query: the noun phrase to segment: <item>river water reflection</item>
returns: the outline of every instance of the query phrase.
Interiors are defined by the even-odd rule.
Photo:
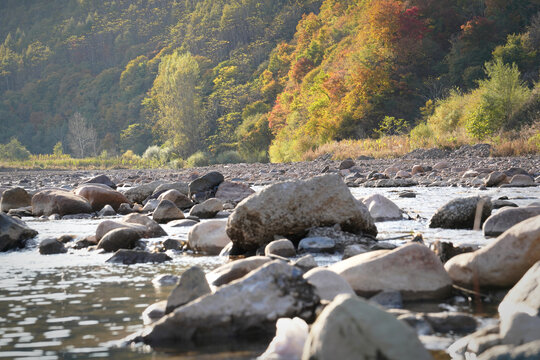
[[[141,313],[148,305],[166,298],[173,286],[161,287],[153,285],[152,279],[161,274],[180,274],[193,265],[201,266],[207,272],[226,262],[223,258],[177,254],[171,254],[174,260],[166,264],[123,266],[104,263],[111,255],[81,250],[58,255],[41,256],[35,246],[27,249],[0,254],[0,358],[43,359],[81,359],[86,358],[147,359],[167,358],[174,359],[243,359],[252,358],[264,351],[266,344],[260,343],[217,347],[186,351],[174,354],[158,353],[144,347],[134,349],[117,347],[117,341],[141,329],[142,325]],[[505,196],[522,207],[540,198],[540,188],[508,188],[483,191],[467,188],[410,188],[419,195],[415,198],[399,198],[398,193],[404,189],[379,189],[357,188],[351,189],[354,196],[359,197],[379,192],[388,197],[415,220],[378,223],[379,239],[389,239],[398,245],[408,239],[397,239],[415,232],[423,233],[425,241],[445,240],[460,244],[475,244],[484,245],[492,240],[484,238],[480,232],[457,230],[427,229],[427,222],[436,209],[451,199],[479,194],[490,196],[494,199]],[[75,220],[43,221],[29,218],[24,219],[31,228],[40,232],[36,243],[42,238],[71,234],[81,237],[93,234],[101,220]],[[163,226],[171,237],[187,239],[187,230]],[[318,265],[325,265],[339,260],[339,256],[317,256]],[[446,307],[455,307],[455,304],[425,304],[423,309],[442,311]],[[443,348],[453,339],[427,344],[432,348]],[[474,312],[465,302],[458,306],[459,310]],[[151,241],[163,241],[165,237]]]

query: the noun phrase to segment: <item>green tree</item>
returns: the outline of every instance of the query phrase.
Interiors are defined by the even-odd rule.
[[[12,138],[9,143],[5,144],[0,144],[0,158],[8,160],[25,160],[29,158],[31,154],[16,138]]]
[[[152,88],[150,98],[146,99],[145,104],[149,107],[156,117],[158,127],[166,140],[170,140],[179,154],[184,158],[202,148],[206,129],[204,117],[201,112],[202,102],[200,91],[197,85],[200,77],[199,66],[195,58],[189,53],[182,54],[176,50],[174,53],[163,57],[159,66],[159,71]]]

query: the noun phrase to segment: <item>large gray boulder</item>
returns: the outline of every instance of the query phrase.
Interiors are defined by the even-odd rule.
[[[423,346],[413,329],[383,310],[357,297],[349,295],[338,295],[331,304],[323,310],[312,327],[306,343],[302,357],[303,360],[370,360],[374,359],[397,360],[432,360],[433,358]]]
[[[74,190],[75,194],[83,197],[88,200],[88,201],[92,207],[93,211],[99,211],[106,205],[111,205],[116,212],[122,203],[129,203],[129,201],[124,195],[108,186],[99,184],[86,184],[88,185],[83,185]]]
[[[367,196],[360,199],[363,203],[368,209],[375,222],[386,221],[403,220],[403,211],[393,202],[387,198],[382,195],[378,194],[372,194],[374,195]]]
[[[439,258],[426,246],[416,243],[411,243],[392,250],[379,250],[357,255],[329,266],[329,270],[336,272],[348,281],[357,294],[364,296],[370,296],[382,291],[400,291],[405,300],[438,299],[447,297],[451,291],[452,282],[445,270]]]
[[[42,240],[39,245],[39,250],[40,254],[44,255],[48,255],[66,253],[67,251],[65,245],[61,242],[54,238],[49,238]]]
[[[155,181],[150,183],[141,185],[128,189],[124,194],[127,198],[131,202],[142,204],[145,199],[152,195],[152,194],[156,189],[159,185],[166,183],[163,181]]]
[[[183,213],[172,201],[168,200],[161,200],[158,205],[154,211],[153,216],[153,220],[159,223],[167,223],[171,221],[178,220],[186,218]]]
[[[56,189],[51,189],[49,190],[43,190],[35,194],[32,198],[32,211],[35,216],[49,216],[53,214],[58,214],[61,216],[72,214],[91,213],[93,210],[91,204],[83,197],[64,190]]]
[[[174,344],[176,346],[192,342],[209,342],[230,341],[231,337],[243,337],[248,334],[261,333],[273,334],[275,327],[275,323],[278,318],[299,316],[306,318],[313,316],[313,312],[319,301],[312,286],[307,283],[302,277],[302,273],[299,269],[280,261],[273,261],[252,272],[247,276],[217,289],[215,293],[206,295],[176,309],[149,328],[137,339],[155,347]]]
[[[540,206],[528,206],[530,207],[512,208],[504,208],[487,218],[483,226],[483,231],[485,236],[498,236],[515,225],[527,219],[540,215]]]
[[[26,192],[23,188],[18,187],[12,188],[5,191],[3,193],[0,200],[0,211],[8,213],[7,212],[12,209],[16,209],[31,206],[31,202],[32,196]]]
[[[367,233],[373,235],[377,235],[377,229],[367,208],[353,197],[348,188],[339,175],[333,174],[315,177],[305,181],[286,182],[273,185],[247,198],[240,203],[230,217],[227,226],[227,233],[237,248],[248,251],[256,249],[265,245],[274,240],[274,235],[289,237],[303,236],[309,228],[320,226],[331,226],[338,223],[343,230],[353,233]]]
[[[29,228],[24,222],[16,218],[0,213],[0,251],[6,251],[15,248],[24,247],[25,241],[36,236],[37,236],[38,232]]]
[[[430,220],[429,225],[430,228],[464,229],[473,229],[474,227],[478,207],[480,209],[479,213],[480,217],[478,225],[479,226],[491,215],[492,207],[491,200],[486,197],[475,196],[475,197],[460,198],[452,200],[437,210]]]
[[[165,313],[167,314],[179,307],[204,295],[211,293],[211,290],[206,279],[204,271],[200,268],[195,266],[188,269],[182,274],[178,283],[169,296],[167,302]]]
[[[470,287],[476,286],[495,287],[510,287],[517,283],[527,270],[540,259],[540,215],[517,224],[505,232],[488,245],[474,252],[457,255],[449,260],[444,266],[454,283]]]

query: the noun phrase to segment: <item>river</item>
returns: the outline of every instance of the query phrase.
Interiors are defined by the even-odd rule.
[[[71,234],[81,237],[94,234],[97,226],[102,220],[70,220],[44,221],[25,217],[26,224],[40,233],[32,245],[23,250],[0,253],[0,359],[84,359],[88,358],[143,359],[246,359],[255,357],[264,351],[266,343],[235,344],[197,349],[180,349],[175,353],[160,353],[146,347],[126,348],[118,347],[118,341],[142,328],[141,312],[149,305],[167,298],[173,286],[156,286],[152,281],[158,274],[179,274],[196,264],[208,272],[227,261],[219,257],[197,256],[191,254],[169,253],[174,260],[165,264],[117,265],[104,263],[112,254],[100,254],[95,251],[71,250],[66,254],[44,256],[39,254],[37,244],[41,239]],[[377,223],[380,240],[388,240],[399,245],[415,232],[422,233],[426,242],[438,240],[451,241],[455,244],[485,245],[493,240],[483,238],[481,231],[429,229],[426,224],[436,209],[452,199],[480,194],[496,199],[505,196],[522,207],[540,199],[540,188],[499,188],[483,191],[472,188],[450,187],[415,187],[407,189],[417,193],[417,198],[401,198],[397,195],[404,189],[351,188],[351,192],[356,197],[379,193],[389,198],[415,220],[408,220]],[[408,304],[408,309],[441,311],[449,309],[474,313],[483,324],[490,322],[493,311],[479,312],[465,301],[453,299],[446,304]],[[427,348],[444,350],[455,338],[447,337],[422,337]],[[187,239],[187,229],[167,227],[163,228],[172,238]],[[337,255],[316,256],[317,263],[323,266],[339,260]],[[152,243],[162,241],[169,237],[148,240]]]

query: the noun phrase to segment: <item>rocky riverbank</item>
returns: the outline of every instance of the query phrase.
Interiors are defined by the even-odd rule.
[[[404,199],[417,194],[400,188],[414,186],[463,186],[481,189],[538,187],[540,181],[539,158],[488,158],[483,147],[472,147],[469,156],[463,153],[439,155],[432,151],[410,153],[406,158],[389,160],[355,159],[337,162],[324,157],[309,163],[279,164],[239,164],[180,170],[131,170],[62,172],[58,171],[13,171],[0,174],[2,187],[0,223],[0,252],[29,246],[36,233],[18,218],[34,217],[44,222],[91,218],[100,221],[93,235],[80,238],[74,235],[43,239],[35,250],[44,255],[111,253],[107,262],[115,264],[158,263],[170,261],[176,256],[203,254],[232,260],[209,273],[195,266],[181,275],[167,300],[151,305],[142,313],[147,327],[130,338],[129,342],[149,344],[156,349],[172,346],[190,347],[196,344],[242,341],[252,337],[264,338],[279,329],[263,358],[302,358],[319,359],[342,358],[431,359],[417,336],[453,334],[467,335],[477,329],[477,320],[469,314],[458,312],[414,312],[403,309],[403,303],[425,301],[456,302],[482,298],[496,290],[500,299],[512,288],[499,308],[502,323],[495,328],[483,329],[448,349],[458,358],[479,355],[485,359],[496,359],[495,354],[540,354],[536,329],[540,329],[537,268],[540,257],[540,202],[536,199],[523,207],[504,199],[481,196],[456,197],[430,215],[429,228],[483,230],[486,237],[495,236],[483,247],[456,247],[450,243],[426,241],[418,234],[401,246],[377,239],[380,223],[410,218],[400,207],[374,189],[370,195],[355,199],[348,187],[395,188]],[[189,228],[186,240],[170,238],[162,226]],[[335,261],[327,267],[319,267],[313,258],[319,254],[334,254]],[[270,185],[256,193],[249,185]]]

